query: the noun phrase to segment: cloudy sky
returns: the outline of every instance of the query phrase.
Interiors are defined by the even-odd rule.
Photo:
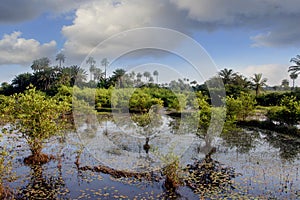
[[[65,65],[82,64],[88,55],[107,57],[114,60],[116,55],[121,57],[113,63],[118,67],[131,66],[131,69],[137,69],[137,65],[145,66],[149,63],[156,63],[155,69],[164,68],[164,70],[174,68],[180,73],[189,70],[187,56],[176,55],[184,59],[179,59],[169,53],[158,51],[146,51],[150,44],[145,44],[145,40],[168,46],[167,51],[176,52],[179,48],[189,54],[194,54],[195,50],[188,49],[190,38],[197,42],[210,57],[218,69],[231,68],[250,78],[255,73],[262,73],[268,80],[269,85],[279,85],[284,78],[290,79],[287,72],[290,59],[300,53],[300,5],[299,0],[155,0],[148,1],[134,0],[45,0],[41,1],[31,0],[2,0],[0,7],[0,82],[12,80],[14,76],[20,73],[31,71],[30,66],[33,60],[46,56],[52,60],[52,64],[56,66],[55,55],[61,51],[66,55]],[[171,36],[166,32],[161,36],[146,29],[140,33],[139,31],[146,27],[167,28],[185,36],[186,39],[181,40]],[[126,48],[135,52],[127,52],[127,56],[114,54],[123,52]],[[132,36],[130,30],[136,30]],[[145,48],[138,51],[144,44]],[[205,65],[210,71],[211,66]],[[204,52],[196,52],[200,54]]]

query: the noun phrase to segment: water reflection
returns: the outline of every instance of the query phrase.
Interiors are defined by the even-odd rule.
[[[234,179],[233,185],[236,189],[231,190],[230,193],[238,193],[246,196],[257,197],[265,196],[283,198],[296,198],[300,193],[299,187],[300,182],[299,173],[299,167],[300,139],[290,136],[282,135],[278,133],[256,129],[240,129],[224,132],[218,137],[209,138],[199,130],[191,117],[185,119],[173,118],[163,115],[151,125],[140,126],[143,122],[140,117],[135,119],[140,125],[128,126],[126,117],[116,122],[109,115],[98,116],[99,127],[92,127],[89,121],[83,121],[78,131],[86,147],[83,151],[80,161],[82,165],[96,166],[100,162],[119,168],[140,171],[145,171],[160,165],[159,160],[153,152],[158,149],[162,153],[168,152],[175,145],[174,152],[181,156],[182,164],[192,163],[194,158],[205,158],[204,148],[210,149],[215,146],[217,150],[212,158],[229,167],[233,167],[237,173],[241,172],[242,176]],[[87,188],[93,187],[97,194],[106,195],[108,191],[103,189],[108,184],[112,187],[119,188],[118,195],[125,194],[128,198],[141,197],[136,193],[154,190],[155,195],[165,196],[166,194],[162,189],[162,183],[139,183],[144,188],[126,183],[121,183],[99,174],[95,173],[78,172],[75,164],[76,156],[81,142],[75,138],[76,134],[71,133],[59,144],[55,143],[58,147],[49,143],[45,150],[54,149],[55,154],[64,155],[60,162],[62,172],[52,163],[45,166],[35,167],[22,171],[23,163],[15,162],[13,168],[24,176],[24,182],[19,181],[17,187],[21,188],[20,197],[25,199],[27,195],[37,195],[42,198],[57,198],[58,194],[71,190],[67,197],[76,198],[81,195],[79,190],[83,190],[88,194]],[[184,196],[197,199],[191,191],[181,187]],[[12,139],[9,144],[17,146],[21,144]],[[25,148],[22,158],[26,157],[28,152]],[[92,135],[86,130],[93,130]],[[107,197],[114,198],[110,193]],[[100,199],[106,196],[96,196]],[[240,154],[237,158],[234,153]],[[66,173],[69,169],[72,173]],[[110,189],[112,193],[116,189]],[[80,183],[75,182],[80,179]],[[101,193],[97,189],[102,189]]]
[[[62,174],[60,169],[57,177],[44,175],[44,170],[42,166],[40,165],[33,165],[35,166],[30,166],[31,170],[30,175],[30,179],[27,185],[21,188],[17,195],[17,199],[58,199],[60,194],[67,193],[68,189],[64,186],[66,186],[62,177]]]
[[[300,138],[296,138],[291,136],[281,134],[274,132],[269,131],[265,131],[266,134],[263,137],[263,139],[267,141],[271,146],[279,150],[279,155],[282,160],[286,160],[287,161],[292,162],[297,159],[300,152]]]
[[[248,153],[253,149],[256,147],[256,143],[259,138],[260,138],[260,134],[256,131],[250,131],[242,129],[238,129],[237,127],[237,129],[229,131],[223,132],[220,136],[224,142],[221,144],[228,148],[233,149],[231,148],[236,148],[237,153]]]

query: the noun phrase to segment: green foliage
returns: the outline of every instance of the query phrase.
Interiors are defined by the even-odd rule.
[[[282,93],[276,92],[271,92],[273,93],[262,94],[256,97],[257,104],[263,106],[280,106],[281,102],[282,99],[286,96],[291,96],[291,93],[289,92]]]
[[[130,99],[132,94],[134,91],[134,89],[128,88],[124,88],[122,89],[115,89],[112,91],[111,100],[111,104],[113,108],[116,108],[121,110],[124,109],[128,108]]]
[[[290,126],[293,125],[297,124],[300,119],[300,102],[296,100],[296,97],[292,96],[291,97],[287,96],[281,100],[281,104],[280,106],[276,106],[272,108],[268,111],[267,116],[270,120],[279,122],[281,124],[285,124]]]
[[[226,99],[226,106],[227,110],[226,121],[236,122],[238,120],[246,120],[246,119],[253,111],[255,107],[256,102],[254,96],[250,94],[242,92],[239,96],[235,98],[231,96],[227,96]]]
[[[174,109],[181,112],[184,110],[185,110],[187,103],[187,96],[184,94],[180,93],[176,93],[175,98],[171,100],[169,100],[168,107],[170,109]]]
[[[106,89],[102,89],[98,88],[97,90],[96,88],[95,100],[96,104],[96,108],[99,109],[101,108],[99,107],[105,107],[107,108],[111,107],[111,98],[112,88]]]
[[[33,155],[40,153],[43,147],[43,141],[50,138],[52,136],[61,133],[65,126],[66,122],[62,117],[63,114],[70,110],[70,105],[64,101],[60,101],[55,98],[50,98],[46,97],[43,93],[38,91],[34,88],[30,88],[24,92],[26,93],[16,94],[4,99],[5,108],[1,107],[2,117],[10,123],[10,129],[19,132],[27,141],[29,145]]]
[[[200,129],[204,130],[205,134],[206,133],[209,127],[211,119],[211,114],[212,110],[211,107],[207,101],[207,97],[205,96],[204,96],[201,98],[198,97],[195,101],[196,101],[196,105],[198,105],[199,112],[198,110],[199,118],[199,125]]]

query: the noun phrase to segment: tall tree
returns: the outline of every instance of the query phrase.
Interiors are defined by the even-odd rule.
[[[289,83],[288,79],[283,79],[281,85],[284,89],[289,89]]]
[[[55,82],[57,79],[56,69],[54,68],[48,67],[42,71],[38,71],[33,74],[35,82],[35,84],[38,90],[39,89],[45,91],[51,88],[51,86],[54,86]]]
[[[40,71],[44,70],[49,67],[50,63],[50,59],[46,57],[44,57],[33,61],[32,65],[31,66],[32,70],[36,72],[36,71]]]
[[[294,63],[295,65],[290,66],[288,70],[288,72],[291,72],[295,74],[299,74],[300,72],[300,55],[296,55],[296,57],[291,58],[290,62]]]
[[[158,83],[158,76],[159,74],[157,70],[156,69],[153,73],[153,74],[156,78],[156,83]]]
[[[149,82],[152,83],[154,82],[154,79],[151,75],[149,78]]]
[[[123,87],[123,83],[122,81],[124,74],[125,76],[126,71],[123,69],[116,69],[113,73],[112,80],[113,78],[114,82],[117,82],[119,87]]]
[[[147,71],[146,70],[143,74],[147,81],[148,81],[149,77],[150,79],[151,73]]]
[[[93,57],[90,56],[86,61],[87,62],[85,63],[90,65],[89,72],[90,70],[90,80],[94,79],[92,77],[94,72],[96,68],[95,66],[96,62]]]
[[[109,63],[108,59],[107,58],[103,58],[101,62],[101,65],[104,66],[104,77],[106,81],[107,75],[107,67]]]
[[[139,72],[138,72],[136,76],[139,81],[141,81],[141,79],[143,75]]]
[[[103,77],[103,73],[101,69],[99,68],[95,68],[94,73],[94,81],[100,81]]]
[[[292,80],[293,81],[292,90],[294,90],[295,86],[295,81],[298,77],[298,74],[294,73],[292,73],[291,72],[290,77]]]
[[[62,53],[58,53],[56,56],[56,61],[59,61],[59,67],[61,67],[62,63],[66,62],[65,61],[65,57],[66,58],[64,54]]]
[[[83,69],[76,65],[75,65],[68,67],[70,68],[71,80],[71,86],[74,86],[75,83],[80,85],[81,84],[85,81],[86,81],[87,77],[87,72]]]
[[[227,84],[231,83],[235,76],[236,76],[236,72],[235,74],[232,69],[228,69],[226,68],[222,70],[218,73],[219,75],[222,79],[224,83],[224,85]]]
[[[22,92],[27,89],[25,88],[27,87],[31,84],[29,83],[33,83],[33,79],[32,74],[28,73],[22,73],[24,74],[20,74],[15,77],[12,81],[12,85],[14,89],[15,92],[20,93],[18,92]]]
[[[263,86],[266,86],[267,79],[266,78],[262,78],[262,74],[260,73],[258,74],[254,74],[254,76],[250,79],[252,79],[254,88],[256,92],[256,96],[258,96],[259,95],[261,91]]]

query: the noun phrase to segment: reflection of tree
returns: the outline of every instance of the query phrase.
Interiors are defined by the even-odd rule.
[[[197,133],[199,117],[197,113],[195,112],[192,112],[188,113],[181,113],[181,117],[173,117],[172,120],[170,120],[169,124],[168,124],[171,129],[173,132],[173,134],[182,134],[191,133],[195,134]]]
[[[271,145],[275,148],[278,148],[279,150],[279,154],[280,158],[288,161],[292,161],[297,158],[297,157],[300,152],[300,141],[295,138],[291,136],[288,136],[277,133],[271,132],[267,132],[264,139],[268,141],[270,145]]]
[[[63,191],[63,190],[67,191],[67,189],[65,186],[64,180],[62,178],[61,170],[58,177],[45,177],[43,174],[43,169],[41,165],[34,165],[36,166],[31,166],[32,171],[31,178],[28,183],[25,187],[21,189],[17,195],[17,199],[55,199],[59,198],[59,193],[60,195]]]
[[[237,129],[237,130],[230,131],[222,133],[220,136],[224,141],[224,145],[229,148],[233,148],[236,147],[238,153],[248,153],[251,149],[255,148],[255,140],[259,138],[259,133],[256,131],[249,133],[246,131],[241,130]]]

